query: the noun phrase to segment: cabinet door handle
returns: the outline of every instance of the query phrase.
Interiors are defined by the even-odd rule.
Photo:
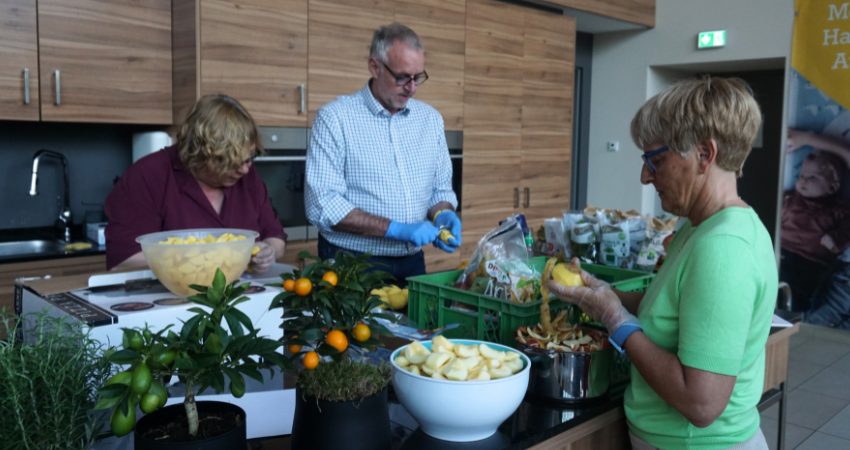
[[[526,196],[526,200],[525,207],[528,208],[530,207],[530,189],[531,188],[527,187],[525,189]]]
[[[300,83],[299,87],[300,99],[300,108],[298,112],[300,114],[306,113],[306,109],[305,105],[306,101],[305,94],[305,85]]]
[[[28,68],[23,68],[24,86],[24,104],[26,105],[30,104],[30,87],[29,72]]]
[[[59,69],[54,71],[55,81],[55,105],[58,105],[57,106],[61,104],[61,92],[60,77],[60,73]]]
[[[519,208],[520,206],[520,189],[521,188],[517,187],[515,189],[515,201],[514,208]]]

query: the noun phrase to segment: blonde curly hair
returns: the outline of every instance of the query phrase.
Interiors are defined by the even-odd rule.
[[[187,169],[194,174],[202,172],[217,176],[221,176],[240,167],[247,161],[263,153],[263,147],[259,131],[252,117],[238,101],[225,95],[218,94],[205,96],[196,103],[188,114],[177,135],[177,149],[180,160]]]
[[[743,80],[734,78],[705,77],[680,82],[648,100],[636,113],[631,123],[631,137],[639,148],[645,149],[650,145],[661,144],[683,157],[687,156],[698,144],[713,139],[717,144],[716,164],[722,169],[735,172],[739,178],[742,174],[742,167],[752,148],[762,120],[762,114],[749,86]]]

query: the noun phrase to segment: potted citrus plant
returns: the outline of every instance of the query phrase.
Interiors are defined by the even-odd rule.
[[[227,286],[223,272],[217,269],[211,287],[191,285],[201,294],[189,297],[192,302],[208,307],[210,311],[196,307],[188,309],[196,314],[184,323],[179,333],[171,330],[171,325],[155,333],[149,329],[123,329],[123,350],[111,352],[108,357],[111,362],[128,368],[109,379],[99,391],[100,399],[95,409],[113,409],[110,420],[111,430],[119,437],[135,429],[134,441],[136,450],[163,448],[173,449],[188,448],[222,449],[243,448],[247,445],[244,410],[233,404],[209,401],[196,402],[194,397],[211,387],[220,392],[229,392],[235,397],[242,397],[246,391],[244,375],[263,382],[261,370],[277,366],[285,370],[293,367],[289,359],[276,351],[282,344],[277,340],[259,337],[249,318],[235,307],[249,298],[242,295],[248,287],[247,283],[237,286],[238,280]],[[168,396],[164,386],[175,375],[185,386],[184,403],[163,408]],[[136,405],[146,415],[136,424]],[[223,319],[230,331],[221,326]],[[230,381],[226,386],[225,374]]]
[[[303,369],[299,371],[296,387],[296,403],[291,442],[292,449],[334,449],[365,450],[388,449],[392,443],[387,398],[387,388],[392,372],[388,365],[375,366],[363,361],[352,361],[352,351],[362,355],[384,345],[375,335],[394,335],[375,319],[382,318],[396,323],[396,316],[379,312],[383,301],[371,292],[383,286],[388,274],[377,270],[367,261],[368,255],[357,256],[339,251],[332,262],[324,261],[303,251],[298,257],[314,260],[302,270],[282,275],[284,292],[276,296],[270,308],[284,308],[284,343],[295,358],[302,357]]]

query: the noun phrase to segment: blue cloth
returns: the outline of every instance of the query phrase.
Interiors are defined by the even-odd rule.
[[[457,209],[457,200],[452,188],[452,167],[445,138],[444,124],[441,115],[427,104],[410,99],[406,108],[392,115],[374,98],[368,85],[352,95],[342,96],[319,109],[314,121],[307,155],[305,197],[307,217],[329,242],[345,249],[382,256],[402,256],[417,254],[421,247],[384,238],[366,237],[335,231],[331,229],[355,208],[401,223],[413,223],[427,220],[428,209],[441,202],[447,202]]]
[[[406,287],[408,277],[422,275],[426,273],[426,269],[424,257],[424,253],[421,251],[412,255],[397,257],[371,256],[367,261],[377,265],[370,270],[379,270],[388,273],[394,277],[396,281],[387,280],[388,283],[397,285],[402,288]],[[334,258],[338,250],[348,251],[357,257],[363,253],[346,250],[329,242],[320,235],[318,245],[318,256],[323,260]]]

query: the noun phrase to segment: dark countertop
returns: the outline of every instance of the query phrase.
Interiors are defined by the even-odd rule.
[[[101,255],[105,253],[105,246],[99,246],[87,239],[83,225],[74,225],[71,230],[71,243],[85,242],[93,244],[91,248],[82,250],[52,251],[48,252],[13,255],[0,255],[0,264],[7,264],[86,256]],[[38,228],[11,229],[0,230],[0,243],[36,240],[44,240],[64,243],[54,227],[42,227]]]
[[[484,440],[464,443],[439,440],[424,433],[413,418],[397,400],[390,390],[390,417],[393,436],[393,450],[515,450],[526,449],[552,438],[622,405],[623,401],[622,393],[584,404],[569,404],[544,401],[527,397],[515,412],[499,428],[496,434]]]

